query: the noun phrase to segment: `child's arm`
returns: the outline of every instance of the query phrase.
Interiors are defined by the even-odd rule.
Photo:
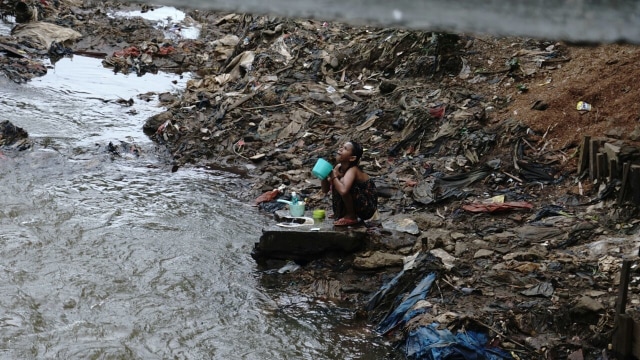
[[[331,186],[330,184],[333,178],[332,173],[330,173],[328,177],[322,180],[321,181],[321,186],[322,192],[326,194],[327,193],[331,190]]]
[[[342,164],[337,164],[332,170],[326,178],[321,181],[321,184],[322,192],[326,194],[327,193],[331,190],[331,185],[333,184],[333,180],[336,176],[337,172],[341,165]]]
[[[355,167],[350,167],[347,171],[342,178],[339,179],[334,177],[331,183],[338,192],[339,194],[343,196],[349,193],[354,182],[356,178],[358,169]]]

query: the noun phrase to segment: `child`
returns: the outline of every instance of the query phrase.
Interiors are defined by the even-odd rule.
[[[332,202],[335,221],[333,226],[345,226],[356,225],[362,220],[366,220],[372,217],[377,209],[377,193],[375,185],[368,175],[361,170],[358,166],[363,153],[363,149],[361,145],[354,141],[350,141],[343,144],[337,153],[336,158],[337,164],[327,178],[321,181],[322,191],[325,193],[332,190]]]

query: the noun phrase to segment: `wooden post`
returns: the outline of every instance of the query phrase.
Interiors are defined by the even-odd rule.
[[[632,345],[633,341],[633,319],[629,316],[625,314],[630,274],[631,260],[623,260],[620,276],[620,283],[617,301],[615,311],[616,312],[615,323],[612,341],[613,351],[617,356],[618,359],[623,360],[631,358]]]
[[[618,161],[621,149],[620,145],[616,145],[608,142],[603,145],[603,151],[607,156],[607,160],[609,166],[611,163],[614,159],[616,166]],[[613,170],[610,165],[609,169],[610,179],[611,180],[615,179],[619,177],[617,166]]]
[[[583,136],[579,158],[578,164],[577,175],[580,176],[582,172],[588,169],[589,161],[590,144],[591,136]]]
[[[620,277],[620,280],[618,296],[616,303],[616,314],[624,314],[626,311],[626,306],[628,290],[628,286],[630,274],[631,260],[623,260]]]
[[[628,162],[623,163],[622,174],[621,186],[618,194],[617,203],[618,205],[622,205],[624,202],[629,191],[628,189],[629,187],[629,183],[628,179],[629,175],[630,163]]]
[[[608,173],[607,169],[606,154],[602,153],[603,152],[598,152],[596,155],[596,166],[597,172],[596,170],[597,175],[596,177],[600,183],[602,181],[607,177]]]
[[[617,159],[613,159],[609,158],[609,180],[612,181],[618,178],[618,170]]]
[[[616,323],[612,343],[613,351],[616,355],[616,359],[623,360],[630,360],[634,358],[632,355],[633,343],[634,338],[633,337],[634,320],[627,314],[616,314]]]
[[[591,139],[593,140],[590,140],[589,155],[589,178],[592,180],[596,179],[597,165],[597,154],[599,151],[599,145],[600,141],[595,139]]]
[[[640,205],[640,165],[631,165],[630,169],[629,180],[631,191],[631,196],[632,202],[636,205]]]

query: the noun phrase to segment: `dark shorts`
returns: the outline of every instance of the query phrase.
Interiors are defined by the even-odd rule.
[[[374,183],[372,179],[366,180],[368,181],[353,184],[351,190],[351,195],[354,202],[354,208],[357,215],[361,220],[366,220],[371,218],[377,210],[377,191]],[[334,190],[333,192],[332,201],[334,216],[335,220],[344,217],[345,210],[342,198],[338,192]]]

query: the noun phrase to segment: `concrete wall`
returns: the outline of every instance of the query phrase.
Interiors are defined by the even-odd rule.
[[[640,43],[640,1],[634,0],[152,0],[133,1],[180,7],[186,6],[191,8],[309,18],[328,21],[335,20],[359,25],[366,24],[452,32],[487,33],[498,35],[510,35],[580,42],[619,42]]]

